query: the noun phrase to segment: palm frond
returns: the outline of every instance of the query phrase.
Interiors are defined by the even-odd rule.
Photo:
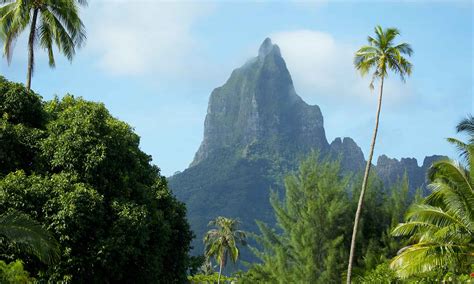
[[[378,46],[382,46],[384,42],[384,35],[382,27],[379,25],[377,25],[374,29],[376,35]]]
[[[400,53],[405,54],[409,56],[411,56],[413,54],[413,50],[410,44],[406,43],[400,43],[402,44],[395,45],[394,48],[395,49],[400,51]]]
[[[407,219],[420,220],[424,222],[432,224],[438,227],[443,227],[455,224],[465,228],[465,224],[458,219],[453,216],[445,211],[441,208],[425,204],[416,204],[411,208],[407,214]]]
[[[404,279],[409,277],[415,274],[433,271],[434,270],[446,270],[451,265],[461,263],[466,260],[468,256],[464,253],[471,248],[467,246],[461,246],[448,243],[444,244],[424,243],[420,243],[406,249],[393,259],[390,265],[392,268],[396,269],[398,276]]]
[[[220,216],[209,222],[209,226],[214,226],[218,228],[209,230],[206,234],[203,240],[205,244],[205,255],[208,257],[213,257],[223,266],[225,266],[229,257],[235,263],[239,257],[240,253],[237,245],[246,245],[246,233],[237,229],[240,223],[238,219],[227,218]]]
[[[368,41],[370,46],[378,46],[379,44],[378,40],[373,38],[374,37],[368,36],[367,38],[367,42]]]
[[[452,184],[463,185],[470,189],[471,192],[474,192],[472,181],[470,179],[470,172],[466,168],[465,169],[459,161],[449,160],[441,160],[434,163],[432,165],[428,170],[427,177],[432,182],[439,180]]]
[[[19,2],[14,2],[0,8],[0,28],[4,36],[4,55],[10,65],[13,53],[13,45],[16,40],[23,30],[27,27],[30,20],[30,15],[29,11],[22,1],[17,1]]]
[[[42,23],[38,29],[39,35],[38,33],[39,40],[41,47],[45,49],[47,51],[48,55],[49,66],[51,67],[55,67],[55,61],[53,51],[53,30],[49,22],[42,19]],[[44,14],[42,14],[42,17],[44,17]]]
[[[412,244],[400,251],[398,255],[393,259],[391,265],[397,272],[400,277],[405,278],[415,274],[436,270],[447,272],[454,267],[463,273],[467,273],[474,258],[474,191],[472,169],[474,157],[474,150],[472,146],[455,139],[448,140],[462,150],[466,151],[467,158],[470,162],[468,169],[456,160],[442,160],[434,163],[428,171],[429,187],[433,192],[424,199],[422,204],[417,204],[411,207],[407,215],[407,222],[398,225],[391,233],[396,236],[409,236]]]
[[[60,20],[57,19],[54,14],[49,12],[47,9],[42,12],[42,18],[44,22],[51,28],[52,34],[52,38],[54,39],[59,51],[63,54],[71,61],[75,53],[75,46],[73,38],[69,34],[63,26]]]
[[[50,233],[43,228],[40,224],[34,221],[28,215],[15,211],[11,211],[0,215],[0,235],[12,243],[19,246],[27,252],[37,256],[42,262],[50,264],[56,261],[59,256],[59,249],[57,243]]]
[[[81,47],[86,37],[84,26],[79,16],[78,8],[75,1],[67,0],[56,1],[58,0],[51,1],[51,3],[47,7],[48,12],[54,15],[55,23],[63,32],[68,34],[75,46]]]
[[[468,144],[465,143],[455,138],[446,138],[447,141],[455,146],[459,152],[461,157],[465,158],[463,159],[467,158],[468,150]]]
[[[474,117],[471,115],[468,116],[468,117],[464,119],[458,124],[456,128],[457,132],[466,132],[468,135],[473,136],[474,136]]]
[[[387,47],[392,46],[392,43],[396,36],[400,35],[400,33],[398,29],[396,28],[388,28],[383,32],[384,34],[385,42]]]

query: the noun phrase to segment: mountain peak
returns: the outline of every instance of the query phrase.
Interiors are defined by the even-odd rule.
[[[262,43],[259,49],[259,57],[262,58],[273,52],[279,56],[281,56],[279,47],[275,44],[272,43],[271,39],[267,37]]]
[[[260,47],[258,57],[250,59],[241,67],[234,70],[224,85],[213,90],[210,97],[204,128],[204,137],[200,147],[196,154],[191,166],[195,166],[208,158],[223,155],[223,151],[237,157],[248,157],[262,153],[268,153],[271,157],[285,153],[309,152],[312,148],[319,149],[323,152],[329,147],[325,135],[322,115],[318,106],[309,106],[296,94],[290,74],[282,57],[278,46],[272,43],[271,38],[266,38]]]

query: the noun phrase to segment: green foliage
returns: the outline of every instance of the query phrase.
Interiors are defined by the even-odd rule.
[[[256,237],[259,244],[263,246],[263,250],[253,249],[256,255],[261,259],[262,263],[253,265],[248,272],[244,281],[262,281],[278,283],[328,283],[332,281],[340,281],[340,272],[344,264],[341,260],[345,258],[345,251],[343,243],[345,229],[344,225],[347,221],[346,215],[349,205],[349,200],[346,190],[349,182],[348,178],[341,177],[338,163],[332,162],[319,162],[316,155],[301,164],[299,173],[286,178],[285,182],[286,192],[283,202],[275,192],[271,195],[271,202],[274,209],[277,221],[277,230],[272,229],[263,223],[259,223],[261,235]]]
[[[188,268],[189,266],[188,275],[190,275],[191,276],[197,274],[201,271],[203,271],[203,267],[206,267],[208,260],[204,255],[200,255],[196,256],[190,256],[189,261],[189,263]],[[205,271],[202,273],[206,274]]]
[[[461,132],[466,133],[469,137],[468,143],[463,142],[455,138],[448,138],[447,140],[453,144],[460,151],[461,157],[465,158],[466,159],[468,155],[468,145],[474,145],[474,118],[472,115],[468,115],[468,117],[464,119],[458,124],[456,128],[457,132]]]
[[[362,283],[383,284],[400,283],[400,281],[397,276],[394,270],[393,270],[389,267],[388,263],[382,263],[372,270],[367,272],[363,277],[358,277],[354,279],[356,283]]]
[[[45,263],[50,264],[57,261],[59,248],[56,241],[49,232],[44,229],[40,224],[31,219],[28,215],[15,211],[9,211],[11,212],[6,212],[0,215],[0,242],[3,243],[5,241],[10,243],[25,252],[36,256],[41,261]]]
[[[0,166],[0,200],[0,212],[12,209],[27,213],[50,231],[59,242],[60,252],[59,262],[53,266],[45,266],[37,258],[28,256],[11,247],[0,247],[0,253],[8,260],[23,259],[27,270],[41,281],[92,282],[118,282],[132,279],[139,284],[159,280],[165,283],[180,283],[186,281],[186,273],[190,264],[188,254],[192,235],[185,217],[186,211],[184,205],[176,200],[168,189],[166,179],[160,175],[158,168],[150,164],[152,158],[139,150],[139,138],[128,124],[111,117],[104,105],[69,96],[43,103],[39,97],[16,84],[12,84],[1,79],[0,89],[23,91],[17,93],[10,91],[10,95],[20,102],[38,106],[44,120],[35,122],[35,116],[23,114],[30,108],[20,108],[21,104],[5,104],[9,99],[0,92],[0,107],[4,118],[2,132],[6,129],[24,128],[40,134],[30,136],[31,145],[12,135],[7,138],[20,145],[13,150],[0,145],[1,155],[8,151],[16,151],[15,156],[7,156],[12,160]],[[11,120],[9,113],[18,113],[22,120]]]
[[[474,146],[471,142],[464,145],[462,149],[467,159],[467,167],[457,161],[451,160],[439,161],[433,164],[428,174],[430,184],[431,194],[419,203],[413,205],[407,215],[406,222],[398,225],[392,233],[396,236],[410,236],[409,245],[401,249],[400,253],[394,258],[391,264],[401,278],[405,278],[422,273],[434,271],[456,275],[469,273],[474,262],[474,174],[472,170],[474,164]]]
[[[209,226],[214,226],[218,229],[212,229],[208,231],[204,238],[206,257],[209,258],[214,257],[219,265],[220,266],[218,275],[220,276],[224,267],[226,266],[228,257],[235,264],[239,257],[239,245],[246,246],[246,233],[237,229],[240,223],[237,219],[233,219],[220,216],[209,223]]]
[[[211,284],[218,283],[219,279],[219,273],[215,272],[215,273],[209,275],[203,274],[197,274],[192,276],[188,276],[188,280],[193,284]],[[236,281],[237,279],[233,277],[220,276],[220,281],[224,283],[231,283],[232,281]]]
[[[392,71],[400,76],[403,82],[405,80],[405,76],[411,75],[412,65],[403,55],[411,56],[413,52],[411,46],[407,43],[394,44],[394,39],[401,33],[395,28],[388,28],[383,30],[381,26],[375,26],[375,38],[368,35],[368,41],[369,45],[361,47],[356,53],[354,60],[355,68],[360,71],[362,75],[366,75],[371,69],[374,69],[370,86],[373,88],[374,80],[384,78],[388,76],[388,70]]]
[[[17,260],[7,264],[4,261],[0,260],[0,282],[7,284],[21,284],[32,283],[35,279],[30,277],[28,272],[24,270],[23,264],[21,261]]]
[[[2,114],[2,118],[7,121],[14,124],[24,124],[25,126],[39,128],[44,125],[46,117],[43,108],[43,104],[40,97],[33,92],[26,89],[20,84],[7,81],[2,77],[0,77],[0,93],[2,94],[0,97],[0,111]]]
[[[342,175],[339,163],[321,159],[316,153],[302,163],[298,172],[285,178],[285,198],[281,199],[274,191],[271,198],[277,221],[275,229],[259,221],[260,235],[254,236],[260,246],[252,249],[262,263],[252,264],[242,279],[243,283],[267,282],[276,283],[338,283],[342,281],[350,239],[347,238],[352,228],[351,215],[357,205],[360,187],[360,179]],[[396,254],[398,242],[389,236],[391,224],[397,224],[401,219],[409,203],[407,176],[391,189],[390,194],[374,176],[369,181],[369,189],[366,199],[366,211],[362,214],[357,254],[355,274],[362,276]]]
[[[46,116],[40,97],[34,93],[25,89],[21,84],[12,83],[7,81],[0,75],[0,160],[0,177],[12,171],[19,169],[23,169],[26,171],[31,171],[37,162],[36,160],[39,150],[38,142],[44,133],[44,127]]]
[[[358,249],[356,254],[362,256],[355,260],[354,274],[361,276],[374,269],[379,265],[386,262],[395,255],[399,247],[399,241],[390,235],[391,230],[401,221],[402,221],[406,211],[410,204],[409,185],[406,173],[400,181],[389,188],[384,188],[377,179],[373,178],[369,181],[369,190],[366,195],[365,202],[366,211],[362,213],[360,224],[361,229],[357,244]],[[356,198],[351,200],[354,211],[356,204]],[[356,191],[355,198],[360,192]],[[353,188],[359,190],[358,186]]]

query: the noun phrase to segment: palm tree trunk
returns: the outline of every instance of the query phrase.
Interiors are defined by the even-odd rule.
[[[370,149],[369,156],[367,162],[363,179],[362,187],[355,216],[353,229],[351,243],[349,260],[346,280],[347,284],[351,284],[351,278],[356,242],[356,237],[358,230],[358,225],[360,218],[361,211],[363,206],[363,201],[365,193],[367,186],[369,174],[371,168],[371,164],[376,141],[379,123],[379,118],[381,109],[384,79],[382,76],[381,80],[380,91],[378,100],[378,104],[376,116],[376,121],[373,135]]]
[[[223,262],[221,260],[220,265],[218,277],[218,284],[220,284],[220,280],[222,271]]]
[[[36,34],[36,25],[38,13],[38,9],[34,9],[33,14],[32,22],[31,25],[29,38],[28,45],[29,52],[28,57],[28,61],[27,78],[26,87],[29,91],[30,90],[31,86],[31,80],[33,71],[34,63],[34,42]]]

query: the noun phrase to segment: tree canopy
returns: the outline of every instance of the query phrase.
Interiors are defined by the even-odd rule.
[[[249,270],[242,278],[243,283],[341,283],[346,265],[347,253],[350,243],[351,213],[357,205],[361,181],[359,175],[351,178],[342,174],[339,163],[321,158],[315,154],[302,162],[299,170],[285,179],[285,197],[281,198],[274,191],[271,200],[277,222],[276,227],[259,222],[260,234],[255,236],[258,245],[252,249],[261,263],[252,263]],[[361,275],[394,256],[398,245],[389,238],[390,227],[400,221],[409,203],[408,184],[406,177],[389,191],[383,187],[381,182],[372,176],[369,182],[370,190],[366,197],[366,205],[369,210],[363,212],[361,220],[361,231],[358,237],[357,255],[355,271],[356,275]]]
[[[12,248],[2,248],[1,253],[4,259],[11,260],[20,259],[24,260],[25,269],[40,280],[84,282],[114,282],[132,279],[136,282],[150,282],[159,279],[165,283],[180,283],[186,280],[188,257],[192,235],[185,217],[186,213],[184,205],[176,200],[168,189],[166,179],[160,175],[159,168],[151,164],[151,157],[140,150],[138,137],[129,125],[111,116],[103,104],[91,102],[70,95],[44,102],[38,95],[17,84],[9,82],[0,77],[0,161],[0,212],[12,209],[27,213],[52,233],[59,243],[60,253],[58,264],[47,267],[34,257],[27,257]]]

